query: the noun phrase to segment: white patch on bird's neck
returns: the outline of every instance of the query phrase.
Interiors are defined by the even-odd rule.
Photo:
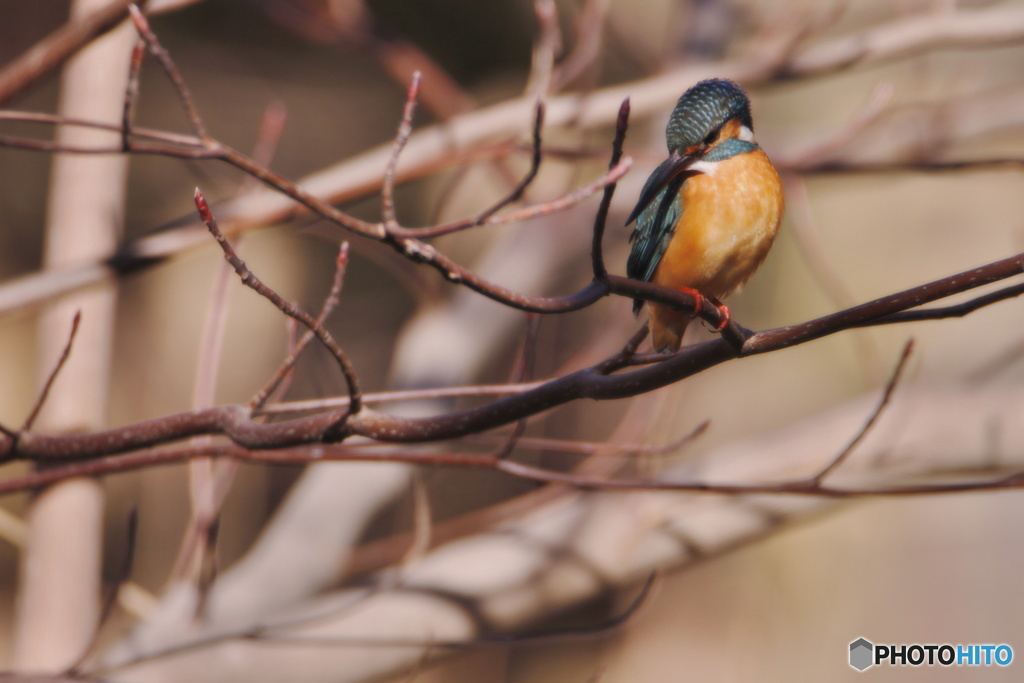
[[[720,163],[719,161],[714,161],[700,160],[691,164],[688,168],[688,170],[696,171],[711,176],[713,176],[717,170]]]
[[[748,142],[754,142],[754,137],[753,132],[750,128],[745,125],[741,125],[739,133],[736,137],[740,140]]]

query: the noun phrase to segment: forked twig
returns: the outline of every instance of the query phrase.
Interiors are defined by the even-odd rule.
[[[285,314],[296,319],[314,333],[335,359],[346,381],[350,401],[342,420],[361,411],[362,405],[358,377],[350,361],[327,330],[306,312],[294,304],[286,300],[259,280],[238,255],[217,226],[216,221],[201,191],[197,188],[195,192],[195,202],[200,216],[224,252],[225,257],[245,284],[272,303]]]
[[[299,357],[308,344],[312,341],[315,333],[311,330],[307,330],[290,351],[288,355],[268,382],[249,402],[249,407],[254,413],[261,412],[270,396],[281,387],[283,381],[292,371]],[[337,306],[340,300],[340,295],[348,262],[349,247],[348,242],[342,242],[335,263],[335,270],[331,288],[323,304],[316,320],[317,326],[323,326],[330,315]]]
[[[433,226],[409,228],[400,228],[399,234],[414,236],[421,239],[432,238],[480,226],[492,226],[524,221],[539,217],[553,214],[570,208],[620,180],[632,166],[633,160],[628,157],[614,165],[598,179],[589,184],[555,198],[498,214],[490,214],[483,218],[466,219]],[[507,204],[509,200],[503,199],[500,208]]]
[[[150,26],[148,21],[136,4],[130,4],[128,8],[137,31],[146,44],[150,52],[158,61],[175,88],[179,99],[196,136],[205,144],[212,142],[189,88],[169,53],[162,45]]]

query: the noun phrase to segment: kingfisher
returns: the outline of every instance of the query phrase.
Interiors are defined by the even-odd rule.
[[[729,322],[729,310],[720,301],[741,288],[763,262],[776,237],[784,209],[782,184],[775,167],[754,139],[749,97],[737,83],[714,77],[697,83],[680,97],[665,128],[669,157],[651,173],[626,224],[637,223],[629,238],[633,245],[627,262],[627,276],[693,294],[699,310],[703,298],[709,298],[722,312],[721,330]],[[649,326],[655,350],[677,351],[684,332],[694,314],[649,302]],[[634,300],[633,313],[638,314],[645,301]]]

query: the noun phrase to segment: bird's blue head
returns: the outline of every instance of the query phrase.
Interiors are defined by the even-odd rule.
[[[707,147],[712,146],[727,123],[734,119],[749,130],[753,130],[749,98],[739,85],[729,80],[713,78],[699,82],[684,93],[677,102],[666,128],[666,138],[669,151],[684,154],[696,147]]]

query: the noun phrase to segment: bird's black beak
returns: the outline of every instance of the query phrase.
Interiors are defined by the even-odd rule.
[[[672,151],[668,159],[656,168],[648,179],[640,195],[639,200],[626,221],[626,225],[632,223],[639,215],[657,196],[669,183],[681,173],[685,172],[699,158],[699,154],[682,154],[678,151]]]

